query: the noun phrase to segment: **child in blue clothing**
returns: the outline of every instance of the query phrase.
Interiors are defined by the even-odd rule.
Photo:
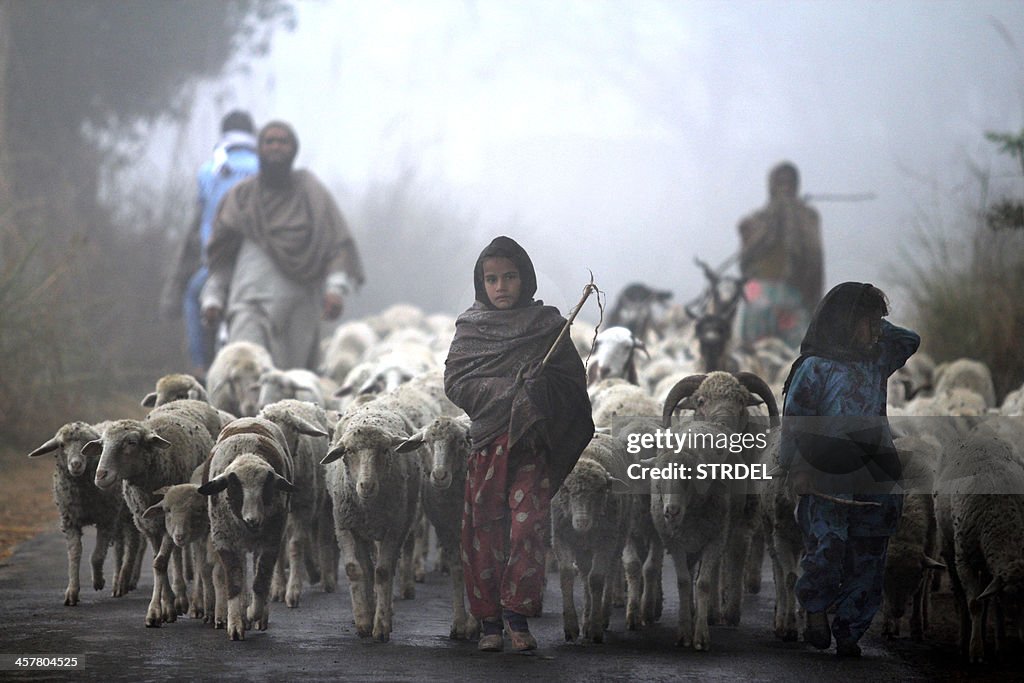
[[[799,496],[797,516],[804,538],[805,554],[801,564],[803,572],[796,585],[796,596],[808,613],[804,640],[821,649],[827,649],[835,635],[838,656],[860,656],[858,643],[881,605],[886,551],[889,537],[895,532],[903,506],[896,484],[902,473],[886,417],[886,379],[903,365],[921,344],[919,335],[884,320],[889,311],[884,293],[868,283],[846,282],[834,287],[818,305],[784,387],[783,433],[780,466],[788,472],[790,485]],[[836,611],[830,628],[826,611],[834,606]]]

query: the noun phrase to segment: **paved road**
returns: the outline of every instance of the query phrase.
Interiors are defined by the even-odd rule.
[[[964,675],[951,648],[883,640],[869,633],[862,660],[841,660],[798,643],[778,643],[767,630],[771,614],[770,575],[761,594],[747,596],[742,627],[712,627],[712,652],[700,653],[674,648],[675,592],[672,569],[666,569],[667,601],[662,625],[640,632],[624,632],[622,610],[615,610],[605,645],[564,643],[561,634],[561,603],[556,580],[549,581],[546,616],[531,622],[541,647],[535,654],[478,654],[475,644],[448,640],[448,578],[432,572],[412,601],[397,601],[392,642],[383,644],[357,638],[353,630],[347,586],[332,595],[306,587],[300,608],[291,610],[278,603],[272,604],[269,631],[248,633],[245,642],[230,642],[224,634],[187,617],[156,630],[142,625],[152,584],[147,562],[140,588],[123,599],[110,598],[107,591],[93,592],[84,561],[82,599],[77,607],[62,606],[66,580],[64,540],[59,533],[45,533],[23,544],[0,569],[0,653],[30,655],[78,655],[82,666],[74,672],[0,670],[0,680],[242,680],[253,681],[526,679],[588,681],[622,680],[865,681],[962,679]],[[975,668],[972,679],[1024,680],[1019,664]],[[88,558],[94,535],[87,531],[83,558]]]

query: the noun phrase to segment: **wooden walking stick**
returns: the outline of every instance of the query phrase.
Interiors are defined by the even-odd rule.
[[[555,350],[568,332],[573,322],[584,304],[591,294],[600,292],[593,279],[593,274],[591,271],[591,278],[589,283],[584,287],[582,297],[571,313],[558,336],[543,359],[537,371],[537,375],[544,369],[552,356]]]

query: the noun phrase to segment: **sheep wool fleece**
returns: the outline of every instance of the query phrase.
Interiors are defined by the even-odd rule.
[[[500,617],[503,608],[528,616],[540,615],[544,587],[545,531],[550,524],[551,493],[545,458],[535,452],[519,452],[510,457],[507,434],[503,434],[486,447],[471,454],[468,464],[462,534],[464,576],[471,614],[478,619]]]

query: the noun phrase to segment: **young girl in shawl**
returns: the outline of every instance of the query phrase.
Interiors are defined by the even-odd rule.
[[[915,332],[895,326],[883,318],[888,312],[885,295],[870,284],[847,282],[834,287],[818,305],[785,385],[783,433],[780,463],[799,498],[797,517],[804,539],[803,573],[796,583],[796,596],[808,613],[804,640],[823,650],[829,647],[834,634],[837,656],[860,656],[859,638],[866,632],[881,603],[887,542],[896,530],[903,502],[895,484],[902,474],[886,417],[886,381],[917,349],[921,340]],[[835,606],[835,614],[830,628],[826,611]]]
[[[541,610],[551,498],[594,433],[583,362],[566,334],[542,371],[539,366],[566,322],[557,309],[534,299],[537,279],[531,260],[521,246],[508,237],[496,237],[481,253],[474,267],[475,303],[456,320],[456,331],[446,363],[445,390],[448,397],[471,417],[471,450],[466,483],[462,538],[464,573],[471,614],[481,623],[482,633],[478,648],[483,651],[502,651],[504,625],[515,650],[534,650],[537,645],[526,620]]]

